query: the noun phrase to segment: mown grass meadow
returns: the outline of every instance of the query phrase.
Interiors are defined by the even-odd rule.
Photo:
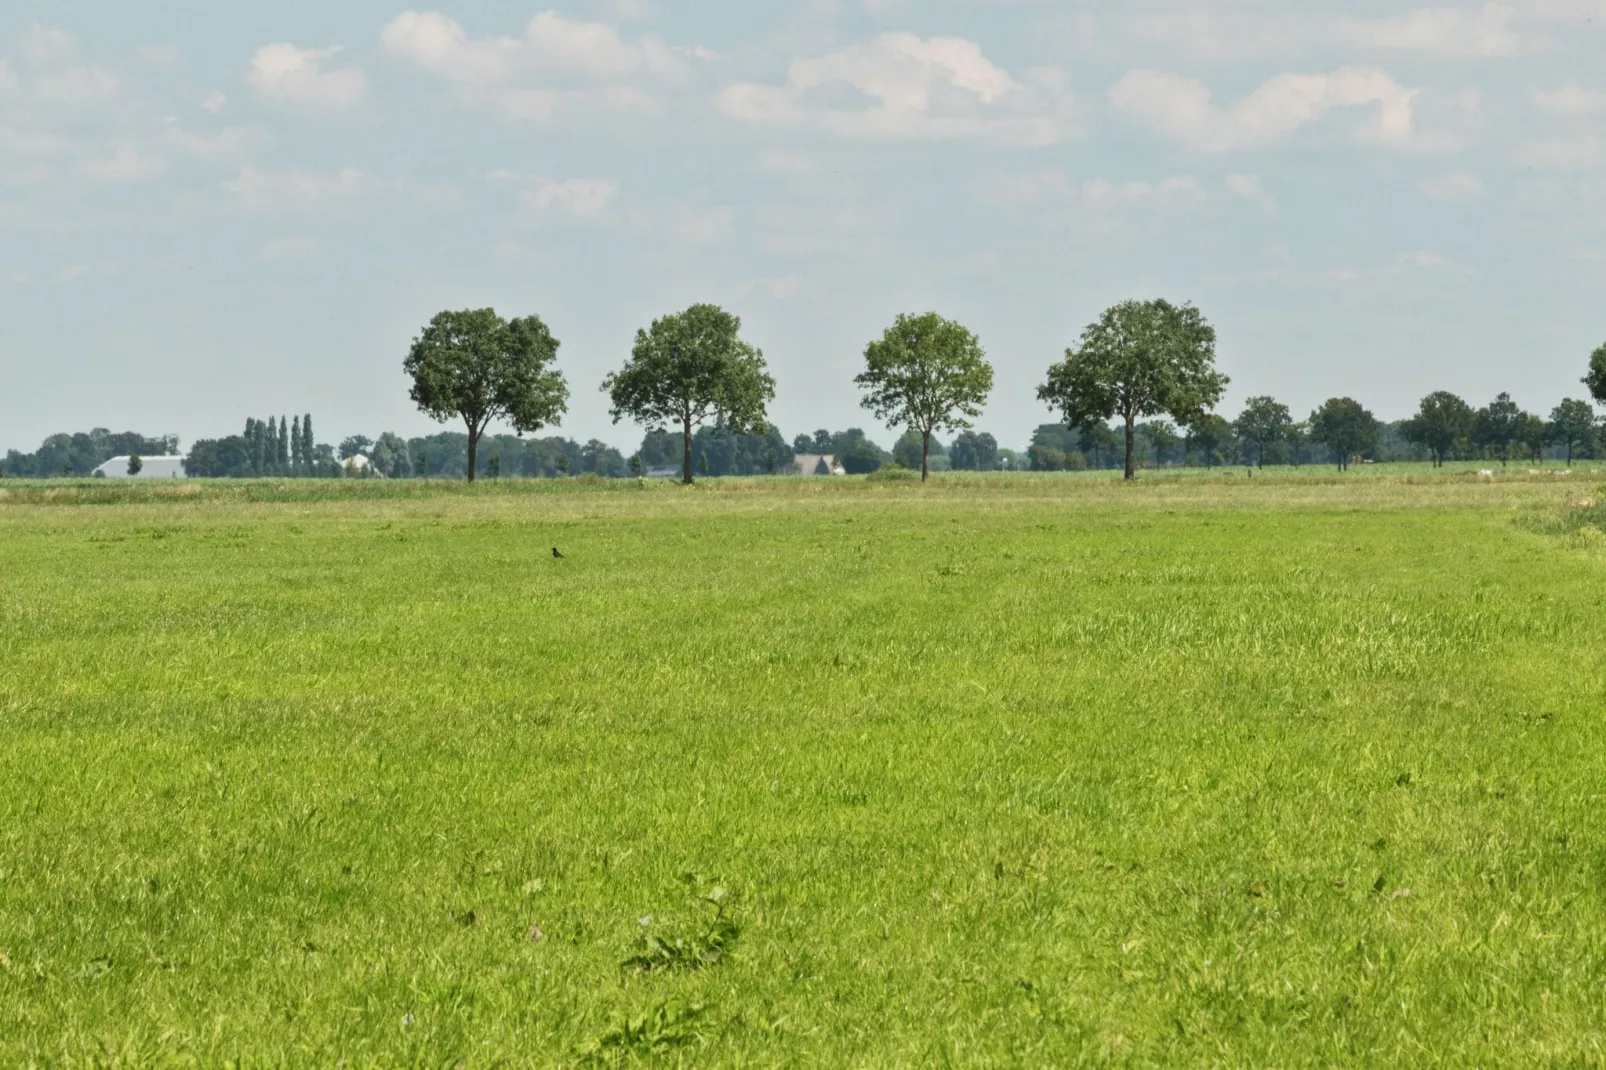
[[[0,488],[0,1064],[35,1064],[1054,1066],[1082,1065],[1599,1064],[1606,1057],[1606,520],[1586,462],[1573,475],[1447,471],[1203,473],[1121,484],[1095,476],[941,477],[930,486],[846,480],[500,484],[6,484]]]

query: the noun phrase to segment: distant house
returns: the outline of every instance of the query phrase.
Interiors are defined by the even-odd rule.
[[[645,472],[645,478],[656,479],[681,479],[684,474],[682,465],[660,465],[648,468]]]
[[[186,476],[183,464],[185,458],[181,456],[154,456],[141,458],[142,464],[141,469],[135,478],[182,478]],[[112,458],[93,471],[92,476],[99,478],[130,478],[129,468],[130,456],[121,456]]]
[[[834,455],[795,454],[793,474],[804,476],[842,476],[847,474],[846,469],[839,463]]]

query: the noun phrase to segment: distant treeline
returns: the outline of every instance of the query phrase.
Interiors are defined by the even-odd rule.
[[[248,420],[242,435],[196,441],[184,461],[189,475],[219,478],[465,477],[468,463],[467,436],[459,431],[406,439],[393,433],[348,436],[338,446],[314,441],[311,415]],[[1379,463],[1443,460],[1533,461],[1606,457],[1606,434],[1585,402],[1564,402],[1547,420],[1521,412],[1504,396],[1480,411],[1442,393],[1415,418],[1363,426],[1356,458]],[[1184,429],[1162,419],[1137,425],[1136,453],[1145,468],[1310,464],[1328,461],[1333,450],[1313,438],[1310,422],[1271,419],[1271,432],[1256,428],[1253,405],[1235,422],[1212,414]],[[718,425],[700,428],[693,437],[693,467],[697,475],[718,477],[790,473],[799,454],[834,456],[849,474],[866,474],[892,464],[918,469],[921,453],[920,436],[908,432],[886,450],[859,428],[797,435],[789,441],[776,428],[763,435],[735,434]],[[677,432],[648,433],[630,457],[603,441],[485,435],[480,444],[477,475],[488,478],[550,478],[591,473],[613,479],[681,469],[683,443]],[[992,434],[965,431],[949,443],[932,440],[932,470],[1029,470],[1042,472],[1121,468],[1124,448],[1116,429],[1102,423],[1082,428],[1044,423],[1022,451],[1001,448]],[[112,457],[175,455],[180,447],[176,435],[153,437],[98,428],[86,433],[51,435],[35,453],[8,452],[0,474],[16,478],[85,477]]]
[[[4,456],[3,471],[6,476],[29,478],[85,477],[114,456],[138,456],[144,457],[177,455],[180,440],[174,435],[150,437],[134,432],[113,433],[103,427],[88,432],[55,434],[46,438],[38,450],[28,455],[12,449]]]

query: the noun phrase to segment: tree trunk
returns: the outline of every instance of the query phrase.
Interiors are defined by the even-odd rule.
[[[923,429],[922,434],[923,449],[922,454],[922,462],[921,479],[923,483],[928,480],[929,472],[929,446],[931,433],[930,429]]]
[[[468,466],[467,477],[469,484],[476,481],[477,449],[482,430],[470,423],[468,438]]]
[[[1135,415],[1129,411],[1125,416],[1125,451],[1124,480],[1129,481],[1135,480],[1136,476],[1135,461]]]
[[[683,460],[683,484],[689,486],[694,484],[693,465],[693,443],[690,417],[683,417],[683,443],[684,447]]]

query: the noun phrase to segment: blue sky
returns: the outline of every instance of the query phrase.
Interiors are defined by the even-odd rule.
[[[737,311],[780,382],[772,417],[785,432],[873,424],[851,385],[865,344],[902,311],[938,310],[977,331],[997,368],[997,389],[980,427],[1017,446],[1051,414],[1034,400],[1044,370],[1106,304],[1132,296],[1195,301],[1218,327],[1230,417],[1247,395],[1271,393],[1304,413],[1332,394],[1355,395],[1383,418],[1406,416],[1426,391],[1450,388],[1481,404],[1503,389],[1532,410],[1578,395],[1588,353],[1606,337],[1606,0],[1561,0],[1434,6],[1246,0],[1149,0],[1128,4],[1001,0],[746,2],[627,0],[405,6],[368,0],[226,4],[171,0],[10,0],[0,25],[0,447],[31,448],[48,432],[98,425],[199,437],[235,432],[247,416],[313,411],[321,437],[433,428],[408,402],[400,364],[413,333],[442,307],[483,307],[544,317],[559,337],[573,396],[562,433],[631,445],[637,429],[612,427],[598,385],[648,320],[699,300]]]

